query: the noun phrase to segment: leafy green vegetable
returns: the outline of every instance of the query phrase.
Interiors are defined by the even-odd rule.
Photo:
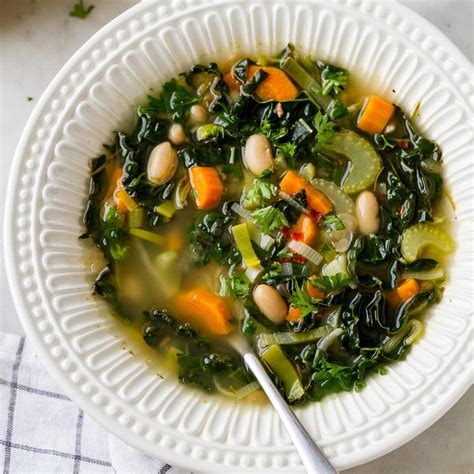
[[[325,63],[323,70],[321,74],[322,84],[322,95],[338,94],[347,84],[349,74],[346,70],[332,66]]]
[[[253,186],[248,192],[245,196],[243,203],[243,207],[250,209],[258,207],[262,207],[278,195],[278,187],[270,182],[270,177],[267,173],[263,173],[262,176],[255,178],[253,182]]]
[[[315,144],[315,151],[321,152],[326,145],[331,144],[334,136],[335,123],[330,121],[327,115],[322,113],[319,111],[316,115],[314,121],[316,129]]]
[[[182,85],[180,85],[176,79],[172,79],[164,84],[158,97],[148,96],[149,102],[148,106],[141,108],[145,112],[152,112],[158,114],[170,114],[173,120],[177,122],[183,122],[185,118],[185,114],[191,106],[199,102],[199,97],[194,96],[189,90]]]
[[[90,5],[89,7],[85,7],[83,0],[78,0],[76,4],[74,4],[73,9],[70,13],[71,18],[72,17],[76,17],[82,19],[86,19],[87,17],[92,11],[95,7],[95,5]]]
[[[242,299],[247,297],[250,293],[250,282],[243,272],[233,271],[230,276],[226,276],[222,275],[220,279],[221,285],[221,289],[220,293],[222,296],[226,296],[230,297],[234,299]]]
[[[266,207],[252,212],[252,216],[257,224],[261,229],[265,233],[269,233],[274,230],[278,230],[284,227],[289,225],[284,213],[278,209],[272,206],[268,206]]]
[[[326,215],[320,222],[320,226],[325,227],[329,230],[333,231],[336,230],[344,230],[345,226],[342,220],[338,217],[334,215]]]
[[[349,275],[341,273],[338,273],[332,276],[322,276],[318,277],[313,280],[309,280],[309,283],[313,286],[318,290],[327,294],[339,291],[349,285],[351,279]]]
[[[300,286],[296,280],[294,290],[290,295],[288,301],[294,306],[302,309],[301,317],[303,318],[309,314],[313,312],[318,312],[319,308],[318,304],[319,300],[310,296],[305,289]]]

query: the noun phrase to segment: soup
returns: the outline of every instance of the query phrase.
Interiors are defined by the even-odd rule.
[[[93,285],[94,292],[107,300],[116,314],[130,321],[148,346],[156,349],[157,358],[173,370],[181,382],[240,400],[260,389],[225,339],[238,330],[250,341],[288,402],[317,401],[329,393],[363,388],[367,373],[383,372],[388,362],[402,358],[423,332],[422,318],[428,307],[441,300],[446,272],[446,256],[455,248],[446,223],[448,196],[442,187],[440,147],[422,136],[402,109],[376,96],[354,98],[347,71],[299,54],[290,44],[277,58],[241,58],[228,70],[214,64],[198,65],[165,84],[160,93],[138,108],[137,124],[131,133],[117,132],[115,141],[91,162],[90,198],[83,218],[88,231],[81,237],[93,239],[108,261]]]

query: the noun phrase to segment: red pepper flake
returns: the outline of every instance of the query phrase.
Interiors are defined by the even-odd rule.
[[[296,241],[298,241],[302,240],[304,236],[303,233],[299,232],[294,232],[291,234],[291,238]]]
[[[288,226],[285,226],[281,228],[281,231],[284,236],[288,239],[290,238],[290,230]]]
[[[304,263],[306,262],[306,258],[302,256],[298,255],[296,255],[292,257],[291,261],[295,263],[305,264]]]
[[[288,263],[292,261],[292,258],[290,258],[284,257],[286,258],[282,258],[279,260],[277,261],[281,264]]]
[[[313,209],[309,209],[309,216],[318,224],[319,224],[323,216],[322,214],[317,211]]]
[[[407,140],[400,140],[396,142],[397,147],[403,149],[409,149],[411,146],[409,141]]]

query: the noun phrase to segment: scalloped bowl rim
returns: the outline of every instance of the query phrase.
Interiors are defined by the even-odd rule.
[[[16,186],[20,179],[20,168],[23,158],[27,152],[26,148],[29,140],[34,131],[34,126],[40,118],[45,106],[61,82],[84,57],[91,53],[93,47],[125,21],[144,9],[144,4],[137,4],[117,17],[99,30],[71,57],[47,87],[34,109],[24,129],[16,150],[10,173],[6,200],[4,238],[5,261],[10,289],[22,324],[29,339],[49,372],[69,397],[85,410],[90,415],[119,438],[152,456],[158,455],[172,463],[190,468],[199,467],[205,469],[219,468],[191,458],[185,458],[172,449],[161,448],[159,453],[137,436],[133,436],[127,426],[122,426],[96,406],[87,395],[78,390],[77,385],[64,375],[63,371],[49,353],[48,349],[35,325],[26,300],[23,296],[23,291],[17,270],[13,251],[14,247],[13,222],[15,217],[14,208],[16,193]],[[433,409],[430,415],[404,426],[400,431],[399,436],[391,439],[391,443],[380,446],[376,444],[370,447],[370,456],[361,454],[352,457],[349,463],[342,463],[347,468],[369,461],[385,454],[407,442],[426,429],[436,421],[454,405],[470,386],[472,382],[470,373],[457,379],[454,390],[439,401],[435,411]],[[472,65],[448,38],[424,18],[398,3],[393,3],[391,7],[396,9],[437,40],[445,49],[467,71],[471,70]],[[207,4],[207,8],[212,8],[212,4]],[[233,472],[247,470],[242,468]]]

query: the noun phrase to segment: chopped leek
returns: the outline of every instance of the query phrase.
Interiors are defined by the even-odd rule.
[[[130,235],[134,236],[146,241],[153,243],[157,245],[162,246],[165,244],[166,240],[163,236],[143,229],[135,228],[131,228],[129,231]]]
[[[339,274],[346,275],[348,274],[347,267],[347,258],[346,254],[340,254],[329,263],[324,266],[322,270],[322,275],[327,276],[333,276]]]
[[[323,258],[319,253],[304,242],[295,240],[291,240],[287,245],[289,249],[293,250],[314,264],[319,265],[323,259]]]
[[[421,335],[423,331],[423,326],[421,322],[415,319],[410,319],[402,328],[393,335],[384,343],[383,348],[385,353],[389,354],[395,351],[403,342],[407,345],[413,344]]]
[[[335,328],[330,332],[318,341],[317,345],[317,349],[321,351],[326,352],[331,345],[345,332],[342,328]]]
[[[246,221],[253,223],[255,222],[251,214],[251,212],[245,209],[237,203],[233,203],[231,206],[232,211],[233,211],[241,217]]]
[[[156,206],[154,210],[159,214],[160,214],[166,218],[169,219],[175,214],[176,210],[175,206],[174,205],[171,201],[165,201],[160,204],[160,205]]]
[[[360,192],[372,186],[382,167],[381,159],[369,141],[354,132],[348,130],[344,130],[334,134],[332,143],[324,146],[323,153],[341,155],[350,160],[351,165],[348,177],[344,181],[343,188],[346,193],[352,194]]]
[[[252,245],[248,228],[247,223],[242,223],[232,227],[232,231],[236,244],[237,248],[241,254],[243,259],[248,267],[256,267],[260,265],[260,261],[255,252]]]
[[[130,228],[137,228],[142,226],[144,221],[144,210],[142,207],[138,207],[129,212],[128,217],[128,223]]]
[[[294,403],[301,399],[305,395],[305,391],[297,372],[291,363],[287,358],[280,347],[276,344],[270,346],[262,353],[261,357],[264,362],[270,369],[283,383],[286,397],[289,403]]]
[[[265,333],[261,334],[258,338],[258,346],[262,348],[275,344],[280,345],[287,345],[304,343],[316,341],[317,340],[323,338],[331,332],[331,328],[328,324],[305,332],[296,333],[294,332],[287,332]]]
[[[413,226],[404,231],[402,235],[401,250],[404,259],[409,263],[413,262],[418,259],[426,248],[434,248],[441,254],[451,253],[454,249],[454,243],[450,236],[444,231],[430,224],[421,223]]]
[[[191,190],[191,186],[190,181],[188,176],[186,174],[179,182],[176,188],[174,195],[174,204],[177,209],[183,209],[187,204],[187,198]]]
[[[252,223],[247,223],[250,235],[251,240],[264,250],[268,252],[275,242],[275,239],[269,235],[261,232],[256,225]]]
[[[260,389],[260,384],[255,381],[251,382],[236,390],[230,389],[225,388],[219,381],[219,377],[214,377],[213,380],[216,387],[218,391],[224,395],[237,400],[241,400]]]
[[[436,280],[444,277],[445,273],[444,269],[440,266],[436,266],[438,267],[428,270],[414,271],[404,272],[401,278],[405,279],[414,278],[418,280]]]

